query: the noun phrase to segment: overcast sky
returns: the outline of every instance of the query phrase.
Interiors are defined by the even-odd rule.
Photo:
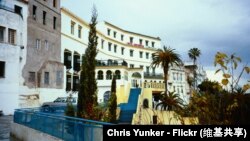
[[[163,45],[170,46],[176,49],[178,53],[180,53],[184,61],[189,61],[187,54],[188,50],[193,47],[197,47],[201,50],[202,54],[198,62],[203,65],[206,70],[214,70],[213,62],[214,56],[218,51],[224,52],[229,54],[236,53],[236,55],[240,56],[245,63],[250,62],[250,0],[62,0],[62,5],[89,23],[91,16],[91,10],[94,3],[98,11],[98,21],[106,21],[111,23],[126,30],[140,33],[161,38]],[[250,79],[249,76],[244,75],[244,79]]]

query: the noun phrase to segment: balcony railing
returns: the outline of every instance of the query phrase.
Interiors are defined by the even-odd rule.
[[[149,82],[145,82],[144,84],[144,88],[148,88],[161,89],[165,89],[165,83],[159,83]]]
[[[109,59],[111,60],[97,60],[96,66],[126,66],[127,68],[128,65],[126,61],[122,60],[113,60]]]
[[[149,73],[145,72],[144,74],[144,78],[147,79],[155,79],[153,78],[159,79],[163,79],[164,77],[162,76],[165,76],[161,73]]]

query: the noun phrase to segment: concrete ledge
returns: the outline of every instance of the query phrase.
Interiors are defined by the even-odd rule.
[[[18,139],[22,141],[64,141],[62,140],[47,134],[41,132],[25,126],[15,123],[12,122],[11,124],[11,128],[10,135],[13,136]]]

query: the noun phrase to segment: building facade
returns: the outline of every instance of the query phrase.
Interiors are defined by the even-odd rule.
[[[27,47],[26,62],[22,71],[23,84],[20,91],[20,99],[24,99],[21,103],[21,107],[41,106],[39,104],[45,101],[48,101],[57,97],[63,94],[63,85],[64,81],[62,75],[63,77],[63,65],[61,62],[61,21],[60,4],[60,0],[48,0],[44,1],[38,0],[28,0],[28,10],[29,14],[27,20]]]
[[[96,76],[98,88],[98,103],[107,102],[110,95],[110,92],[112,77],[116,76],[117,80],[117,91],[121,92],[118,99],[118,103],[125,103],[128,99],[131,88],[142,88],[152,86],[164,88],[163,72],[161,68],[151,68],[152,54],[162,47],[161,41],[159,37],[153,37],[128,31],[106,22],[101,22],[97,24],[98,48],[96,71]],[[66,65],[65,71],[66,86],[65,90],[69,93],[73,93],[77,94],[78,89],[77,87],[79,82],[81,61],[88,44],[88,37],[89,27],[87,22],[80,18],[70,11],[64,8],[61,9],[62,19],[62,56],[64,56],[61,61]],[[181,98],[187,103],[189,98],[186,91],[186,79],[184,67],[172,67],[169,73],[169,84],[168,86],[170,91],[174,91],[180,94]],[[161,89],[161,90],[152,92],[152,95],[156,95],[165,90]],[[154,82],[154,86],[150,84]],[[152,96],[151,101],[154,99]]]
[[[25,63],[26,54],[27,34],[27,15],[28,7],[26,1],[12,0],[1,0],[0,3],[0,61],[0,100],[1,98],[0,107],[0,111],[4,111],[4,114],[9,114],[13,113],[14,109],[19,106],[19,85],[22,80],[20,76],[23,67]]]

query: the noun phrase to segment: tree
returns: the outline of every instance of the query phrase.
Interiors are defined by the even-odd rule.
[[[194,84],[194,89],[196,89],[197,84],[196,71],[197,67],[195,66],[197,66],[196,62],[198,57],[201,55],[201,51],[197,48],[191,48],[188,52],[188,54],[189,58],[193,60],[194,69],[193,70]]]
[[[86,65],[85,67],[86,63],[85,65],[86,60],[85,56],[82,56],[82,63],[80,76],[79,89],[78,95],[77,110],[77,117],[79,117],[79,118],[83,117],[84,113],[84,109],[86,109],[86,102],[84,100],[88,98],[88,93],[86,91],[86,87],[85,89],[86,85],[86,79],[85,79],[87,75],[86,74],[86,69],[85,71]]]
[[[212,81],[205,79],[207,80],[204,80],[200,85],[199,83],[198,87],[201,92],[205,92],[213,94],[216,94],[222,90],[222,86],[216,81]]]
[[[90,29],[88,39],[88,46],[85,52],[85,55],[83,59],[84,63],[82,67],[81,77],[80,90],[78,96],[80,96],[78,102],[80,102],[77,107],[79,108],[78,111],[78,116],[80,116],[86,118],[92,119],[95,117],[94,106],[97,105],[97,83],[95,77],[95,70],[97,50],[97,44],[98,44],[97,40],[98,38],[96,34],[97,14],[95,7],[94,7],[92,12],[92,16],[91,21],[89,25]]]
[[[168,91],[167,85],[168,79],[168,73],[170,66],[177,65],[175,66],[180,66],[182,64],[182,60],[180,59],[180,55],[175,52],[175,51],[176,50],[169,47],[165,47],[164,45],[163,50],[158,48],[158,51],[154,53],[153,52],[152,59],[151,67],[157,67],[161,66],[163,69],[164,74],[165,88],[165,93],[169,92]]]
[[[235,91],[239,86],[239,84],[241,77],[245,71],[248,75],[250,73],[250,69],[247,65],[247,64],[243,66],[243,67],[240,74],[237,76],[236,77],[235,71],[236,71],[238,67],[238,63],[242,62],[241,61],[241,58],[236,56],[237,55],[233,54],[229,56],[227,54],[219,52],[217,52],[217,53],[215,56],[214,62],[215,68],[218,64],[219,68],[220,69],[217,69],[215,73],[222,71],[223,75],[223,78],[221,82],[224,86],[227,86],[229,83],[229,85],[231,92],[232,93],[236,92]],[[250,89],[250,84],[246,84],[243,86],[243,90],[246,91],[249,89]]]
[[[108,108],[108,112],[109,122],[114,123],[116,122],[116,114],[117,104],[116,89],[116,77],[113,77],[112,81],[111,90],[111,95],[109,101]]]
[[[170,110],[168,111],[182,109],[183,104],[183,100],[179,97],[179,94],[175,94],[174,92],[169,92],[169,94],[168,94],[164,92],[164,93],[161,94],[160,97],[161,102],[156,105],[156,109],[160,106],[161,106],[161,110]]]

